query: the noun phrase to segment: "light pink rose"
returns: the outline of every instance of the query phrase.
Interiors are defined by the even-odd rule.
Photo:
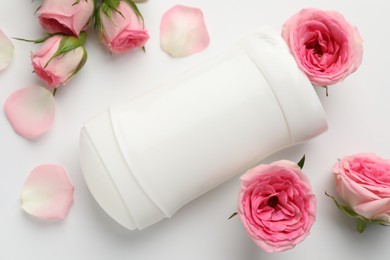
[[[39,15],[39,19],[40,23],[44,29],[50,33],[61,33],[71,35],[79,36],[81,31],[85,30],[89,25],[93,14],[94,8],[94,0],[44,0],[42,5],[37,12]]]
[[[390,224],[390,162],[381,158],[374,154],[356,154],[358,155],[347,156],[334,165],[333,171],[335,178],[337,194],[347,203],[350,208],[358,214],[370,220],[383,220]]]
[[[326,86],[334,84],[341,81],[350,74],[357,70],[362,60],[363,49],[362,46],[362,39],[356,27],[352,26],[342,15],[334,11],[327,11],[311,8],[302,10],[289,19],[283,26],[282,35],[301,70],[304,71],[312,83],[321,86]]]
[[[241,186],[239,195],[238,210],[239,217],[251,239],[260,247],[269,252],[284,251],[292,248],[297,244],[303,241],[309,233],[310,229],[315,221],[316,215],[316,200],[307,177],[303,173],[297,164],[286,160],[281,160],[268,165],[260,165],[250,170],[241,177]]]
[[[50,87],[58,87],[59,85],[67,83],[82,67],[85,63],[87,58],[86,50],[82,46],[85,40],[85,34],[83,33],[79,39],[73,36],[67,36],[55,35],[47,39],[43,44],[39,50],[31,55],[32,63],[36,74]],[[63,53],[58,53],[61,42],[68,47],[68,50]]]
[[[109,8],[104,2],[100,7],[98,21],[98,28],[103,44],[113,53],[122,53],[131,50],[131,49],[143,47],[149,38],[149,36],[144,26],[143,20],[137,12],[125,0],[121,0],[115,10]]]

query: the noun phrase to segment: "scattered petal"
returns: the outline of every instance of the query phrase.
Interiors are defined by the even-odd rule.
[[[14,46],[9,38],[0,30],[0,71],[4,69],[8,66],[11,61],[13,56]]]
[[[58,220],[65,218],[73,201],[73,195],[74,187],[66,171],[62,166],[51,164],[44,164],[33,169],[27,179],[23,187],[21,196],[22,202],[21,208],[32,215],[40,218]]]
[[[39,136],[48,130],[51,126],[54,119],[55,109],[55,101],[51,92],[45,88],[40,86],[33,86],[20,89],[12,93],[7,99],[4,106],[5,114],[17,134],[29,139],[33,139]]]
[[[176,5],[165,13],[161,21],[160,30],[160,44],[162,49],[167,53],[173,57],[183,57],[191,55],[201,51],[208,47],[210,41],[203,14],[200,9],[181,5]]]

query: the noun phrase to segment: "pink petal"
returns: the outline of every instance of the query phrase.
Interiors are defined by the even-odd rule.
[[[386,215],[389,211],[390,213],[390,198],[382,198],[384,199],[380,199],[366,202],[358,205],[353,208],[354,211],[359,214],[369,219],[377,219],[382,215]]]
[[[34,216],[45,219],[52,219],[57,220],[62,219],[66,216],[73,201],[73,195],[74,187],[70,180],[68,175],[62,166],[51,164],[44,164],[33,169],[27,179],[23,187],[21,195],[22,203],[21,207],[28,213]]]
[[[160,44],[162,49],[167,53],[173,57],[181,57],[188,56],[201,51],[208,47],[210,41],[203,14],[201,10],[197,8],[187,7],[189,6],[176,5],[165,13],[161,21],[160,30]]]
[[[12,93],[7,99],[4,106],[5,114],[17,134],[29,139],[33,139],[39,136],[48,130],[51,126],[54,118],[55,108],[55,101],[51,92],[45,88],[40,86],[33,86],[20,89]]]
[[[4,69],[8,66],[12,59],[13,55],[14,47],[12,43],[8,37],[0,30],[0,71]]]

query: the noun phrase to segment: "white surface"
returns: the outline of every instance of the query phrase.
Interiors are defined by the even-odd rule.
[[[93,118],[83,126],[80,144],[80,164],[87,184],[92,194],[105,211],[122,225],[132,230],[148,227],[166,217],[171,217],[182,206],[229,179],[248,170],[270,154],[318,135],[327,129],[327,123],[322,105],[309,80],[298,67],[287,46],[277,30],[267,27],[241,40],[227,51],[199,66],[131,100],[118,104],[113,104],[103,115]]]
[[[0,259],[175,259],[233,260],[238,259],[387,259],[390,255],[390,229],[378,226],[369,226],[363,234],[357,234],[354,230],[354,221],[344,217],[324,194],[325,190],[334,193],[331,169],[337,158],[359,152],[375,152],[385,158],[390,158],[390,118],[390,80],[388,76],[388,62],[390,55],[386,47],[390,39],[390,17],[387,13],[390,5],[386,0],[366,1],[342,1],[338,0],[314,1],[295,0],[253,1],[216,0],[212,1],[159,1],[155,0],[139,6],[145,18],[151,37],[146,47],[146,53],[137,51],[120,56],[112,56],[98,46],[96,34],[91,31],[87,44],[89,59],[86,65],[70,83],[57,92],[56,120],[51,130],[36,141],[28,141],[14,134],[4,115],[0,116],[0,152],[1,164],[0,199],[1,205],[0,228]],[[316,89],[328,116],[329,129],[327,133],[307,143],[285,150],[267,158],[265,162],[282,159],[298,160],[305,152],[307,159],[304,170],[309,177],[318,200],[317,220],[312,229],[311,235],[294,249],[283,253],[267,254],[253,244],[247,235],[238,219],[225,220],[235,210],[239,183],[237,177],[187,205],[171,218],[142,231],[129,231],[121,227],[102,211],[90,194],[83,179],[78,160],[78,140],[80,128],[84,121],[105,110],[110,104],[127,100],[213,57],[262,25],[269,24],[277,28],[293,14],[302,8],[311,6],[340,11],[352,23],[358,26],[364,40],[364,58],[360,69],[343,82],[331,87],[327,98],[323,89]],[[65,220],[58,223],[47,223],[30,217],[20,209],[20,190],[29,171],[37,165],[45,162],[58,163],[66,167],[76,187],[74,204]],[[211,44],[207,50],[194,56],[177,60],[171,59],[159,49],[158,34],[160,19],[164,11],[178,3],[197,6],[203,9],[211,37]],[[5,33],[12,37],[40,38],[43,34],[33,13],[40,1],[20,1],[9,2],[0,9],[0,26]],[[9,68],[0,73],[0,95],[3,100],[16,89],[39,82],[32,72],[29,54],[38,47],[28,43],[13,41],[15,45],[15,57]]]

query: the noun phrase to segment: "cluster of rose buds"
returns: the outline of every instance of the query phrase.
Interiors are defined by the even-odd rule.
[[[87,53],[84,47],[86,39],[86,34],[85,30],[94,22],[97,31],[101,42],[112,53],[122,53],[135,48],[142,48],[150,37],[145,29],[143,18],[133,0],[102,0],[98,2],[95,0],[44,0],[42,4],[37,11],[39,21],[43,28],[49,33],[48,37],[35,41],[37,43],[43,43],[39,50],[32,54],[32,63],[36,74],[45,82],[48,87],[55,88],[67,83],[83,66],[87,59]]]

